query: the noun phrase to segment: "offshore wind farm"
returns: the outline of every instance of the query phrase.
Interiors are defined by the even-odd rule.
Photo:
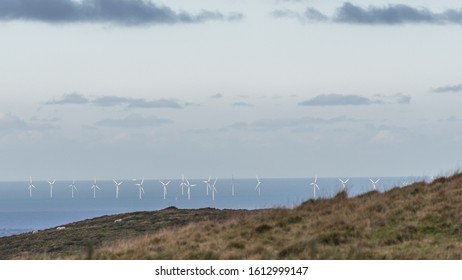
[[[70,222],[112,214],[140,211],[149,211],[162,209],[172,206],[179,208],[192,209],[211,207],[221,209],[261,209],[275,207],[292,208],[309,199],[331,198],[344,189],[342,181],[335,177],[317,178],[257,178],[217,178],[199,178],[143,179],[130,179],[54,180],[33,180],[34,191],[30,197],[31,181],[20,181],[0,182],[0,217],[2,224],[0,236],[4,236],[53,227]],[[431,181],[430,177],[384,177],[375,185],[376,191],[383,192],[395,187],[402,187],[404,182],[409,183],[417,181]],[[358,177],[349,179],[346,190],[350,196],[356,196],[373,190],[368,177]],[[206,191],[202,185],[205,181]],[[53,192],[51,196],[51,185]]]

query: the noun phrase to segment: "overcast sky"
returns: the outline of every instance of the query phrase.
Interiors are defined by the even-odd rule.
[[[462,67],[460,51],[462,47],[462,1],[400,1],[242,0],[151,1],[139,0],[5,0],[0,2],[0,171],[0,180],[27,180],[30,175],[37,179],[142,178],[178,178],[183,174],[191,178],[218,177],[270,177],[357,176],[412,176],[445,174],[461,167],[462,127]]]

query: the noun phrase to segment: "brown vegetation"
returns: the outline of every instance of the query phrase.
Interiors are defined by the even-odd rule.
[[[394,188],[384,193],[371,192],[349,199],[346,192],[341,192],[331,199],[310,200],[293,209],[276,208],[257,211],[224,211],[209,209],[216,212],[217,216],[176,224],[168,223],[163,226],[160,222],[155,229],[147,229],[134,234],[135,238],[122,238],[120,230],[112,227],[107,235],[116,237],[93,243],[92,251],[72,250],[63,254],[43,249],[45,255],[22,255],[18,253],[11,256],[35,258],[72,258],[81,259],[89,257],[100,259],[462,259],[462,174],[457,174],[450,177],[440,178],[429,184],[421,182],[402,188]],[[186,213],[201,210],[185,210],[171,209],[151,213],[165,218],[175,212],[187,211]],[[103,229],[92,231],[88,238],[105,234]],[[132,221],[132,231],[136,229],[144,220]],[[63,246],[72,246],[75,237],[69,237]],[[128,214],[123,220],[128,223],[132,218]],[[89,221],[86,231],[96,224]],[[24,234],[28,238],[32,238],[36,235]],[[3,237],[0,241],[0,249],[4,243]],[[20,252],[28,252],[25,247]],[[111,222],[117,217],[110,217]]]

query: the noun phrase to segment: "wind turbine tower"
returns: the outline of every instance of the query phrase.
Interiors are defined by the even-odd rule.
[[[342,186],[342,190],[343,192],[346,188],[346,185],[349,180],[349,178],[345,180],[343,180],[339,178],[340,183],[341,182]]]
[[[259,197],[261,193],[261,188],[260,186],[261,182],[258,177],[259,176],[256,176],[257,182],[256,189],[258,192]]]
[[[96,178],[94,178],[94,183],[91,188],[92,190],[93,188],[93,195],[95,199],[96,197],[96,189],[100,190],[101,189],[97,186],[96,182]]]
[[[29,188],[28,186],[30,197],[32,197],[32,188],[36,189],[37,188],[33,185],[31,176],[30,175],[30,179]]]
[[[190,200],[191,192],[191,187],[193,187],[197,185],[195,184],[190,184],[189,180],[186,178],[185,177],[186,183],[187,184],[185,184],[187,188],[188,200]]]
[[[144,195],[144,190],[143,186],[144,178],[143,178],[140,183],[136,184],[139,188],[139,199],[143,198],[142,197],[142,192]]]
[[[48,181],[48,182],[50,186],[50,198],[54,197],[53,196],[53,186],[56,180],[51,181],[53,182]]]
[[[371,179],[368,180],[371,182],[373,189],[374,190],[378,189],[376,188],[376,184],[381,180],[379,179],[378,179],[375,181]]]
[[[232,178],[231,191],[232,196],[236,195],[235,194],[235,186],[234,181],[234,177],[232,174]]]
[[[212,185],[211,189],[212,195],[212,199],[214,202],[215,198],[215,194],[217,191],[215,187],[215,185],[218,179],[218,177],[217,177]]]
[[[209,194],[209,189],[211,189],[210,183],[211,177],[210,175],[208,179],[209,180],[205,180],[203,181],[206,185],[206,196],[210,195]]]
[[[314,186],[313,187],[313,197],[316,198],[316,189],[319,190],[320,190],[319,186],[317,184],[317,175],[315,175],[315,179],[314,180],[310,185]]]
[[[167,194],[167,187],[170,182],[169,180],[167,183],[165,183],[161,181],[158,181],[162,184],[163,188],[163,199],[166,200]]]
[[[184,196],[184,187],[186,186],[185,182],[185,178],[183,173],[182,175],[180,187],[181,187],[181,195]]]
[[[77,189],[75,185],[75,177],[72,182],[73,183],[68,186],[71,188],[71,197],[74,198],[74,190],[77,191]]]
[[[117,200],[119,196],[119,188],[120,186],[123,182],[124,181],[118,182],[114,179],[113,178],[114,185],[115,183],[116,198]]]

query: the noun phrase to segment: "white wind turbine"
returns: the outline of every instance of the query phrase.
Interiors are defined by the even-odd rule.
[[[217,177],[212,185],[211,190],[212,194],[212,198],[213,202],[215,198],[215,194],[217,191],[215,187],[215,185],[218,179],[218,177]]]
[[[313,195],[315,199],[316,197],[316,189],[320,190],[319,186],[317,184],[317,175],[315,175],[314,183],[313,181],[310,185],[314,186],[313,187]]]
[[[119,188],[120,186],[123,182],[124,181],[118,182],[114,179],[113,178],[114,185],[115,183],[116,193],[116,199],[118,199],[119,195]]]
[[[54,179],[52,182],[48,181],[48,182],[50,186],[50,198],[54,197],[53,196],[53,186],[56,180]]]
[[[234,181],[234,177],[232,174],[232,178],[231,191],[232,196],[236,195],[235,194],[235,186]]]
[[[93,188],[93,195],[95,199],[96,197],[96,189],[101,190],[97,185],[96,182],[96,178],[94,178],[94,183],[91,188],[92,190]]]
[[[30,197],[32,197],[32,188],[36,189],[37,188],[33,185],[31,176],[30,175],[30,179],[29,188],[28,186]]]
[[[259,197],[261,193],[261,189],[260,185],[261,183],[258,177],[259,176],[256,176],[257,182],[256,188],[255,188],[258,192]]]
[[[144,195],[144,190],[143,186],[144,178],[143,178],[140,183],[136,184],[139,188],[139,199],[143,198],[142,197],[142,192]]]
[[[184,187],[186,186],[185,182],[185,178],[183,173],[182,175],[180,187],[181,187],[181,195],[184,196]]]
[[[186,182],[185,186],[187,187],[188,200],[190,200],[191,191],[191,187],[193,187],[197,185],[195,184],[190,184],[188,179],[186,178],[185,177]]]
[[[72,182],[73,183],[68,186],[71,188],[71,197],[74,198],[74,190],[77,191],[77,189],[75,185],[75,177]]]
[[[163,199],[166,200],[167,192],[167,187],[170,182],[169,180],[167,183],[165,183],[161,181],[158,181],[162,184],[163,188]]]
[[[343,180],[339,178],[339,180],[342,184],[342,191],[346,189],[346,185],[349,180],[349,178],[345,180]]]
[[[210,183],[211,177],[210,175],[208,179],[209,180],[205,180],[203,181],[206,185],[206,196],[210,195],[209,194],[209,189],[211,189]]]
[[[370,183],[371,182],[373,189],[374,190],[376,190],[376,184],[381,180],[379,179],[378,179],[375,181],[369,178]]]

